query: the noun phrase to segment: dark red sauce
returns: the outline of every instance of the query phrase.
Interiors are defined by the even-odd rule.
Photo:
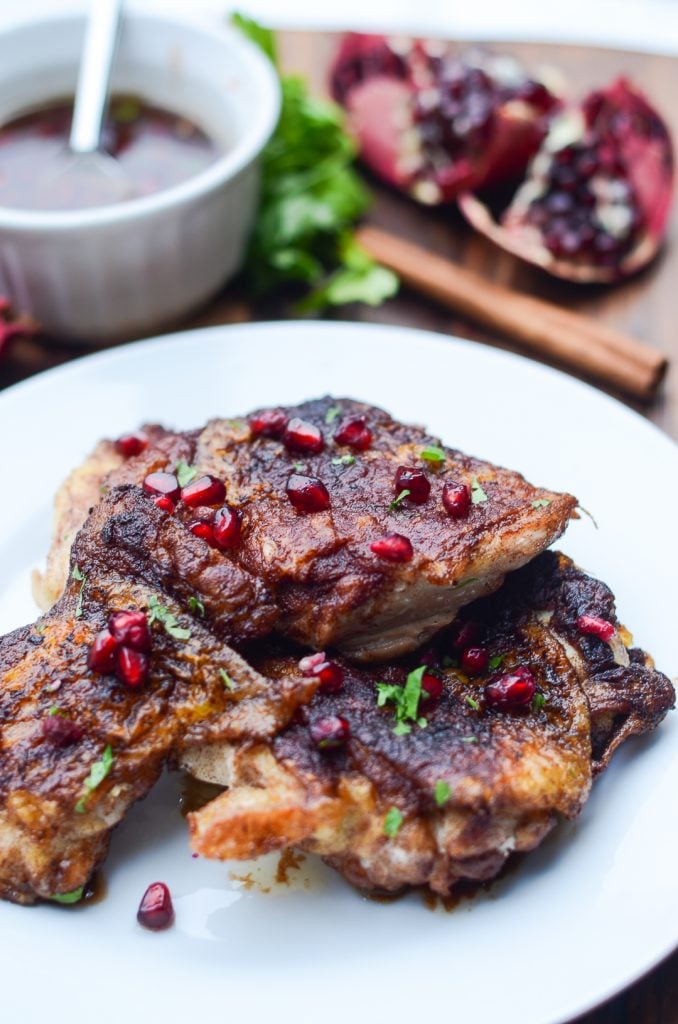
[[[221,155],[222,148],[195,124],[183,117],[130,95],[117,95],[112,98],[102,137],[102,148],[118,161],[130,185],[132,197],[142,197],[174,186],[200,173]],[[65,99],[15,118],[0,128],[0,206],[29,210],[72,210],[110,201],[108,195],[97,196],[95,186],[85,194],[82,187],[74,188],[67,175],[49,175],[52,166],[61,167],[67,149],[72,113],[72,100]]]

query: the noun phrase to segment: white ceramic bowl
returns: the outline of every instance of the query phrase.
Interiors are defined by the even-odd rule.
[[[131,12],[125,16],[111,89],[137,93],[147,100],[187,116],[225,147],[224,155],[198,175],[174,187],[140,199],[81,211],[45,213],[0,207],[0,294],[8,294],[18,311],[31,313],[50,334],[86,341],[139,336],[171,323],[215,293],[240,265],[256,207],[259,155],[276,124],[280,99],[277,76],[266,58],[236,30],[220,29],[171,15]],[[0,124],[27,107],[73,92],[84,27],[82,16],[68,14],[9,29],[0,35]]]

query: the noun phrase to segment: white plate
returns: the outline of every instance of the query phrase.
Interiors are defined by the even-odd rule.
[[[678,848],[675,813],[678,784],[678,716],[672,715],[654,736],[625,745],[575,824],[562,827],[490,891],[451,913],[428,911],[417,894],[387,906],[364,900],[322,865],[307,858],[293,886],[262,893],[271,866],[255,868],[253,889],[229,876],[244,867],[192,860],[177,805],[177,779],[167,779],[117,830],[105,871],[109,894],[101,903],[80,909],[0,907],[0,969],[3,1021],[115,1022],[227,1020],[236,1024],[319,1020],[326,1024],[464,1020],[479,1024],[553,1024],[581,1013],[637,978],[672,950],[678,938]],[[449,444],[523,471],[534,483],[574,492],[599,521],[598,533],[587,518],[572,525],[561,547],[614,588],[622,616],[668,674],[677,674],[675,584],[678,574],[675,515],[678,504],[678,449],[641,418],[585,385],[523,359],[472,344],[410,330],[350,324],[286,323],[217,328],[129,345],[44,374],[0,395],[2,494],[0,505],[0,625],[3,631],[34,618],[28,578],[48,547],[51,497],[62,478],[103,434],[114,436],[146,419],[184,428],[269,403],[287,403],[329,392],[381,404],[403,420],[425,423]],[[134,922],[137,903],[149,881],[166,880],[175,896],[177,923],[167,934],[144,933]]]

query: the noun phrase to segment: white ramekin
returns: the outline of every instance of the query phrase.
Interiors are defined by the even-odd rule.
[[[158,330],[204,302],[238,269],[256,208],[259,155],[275,126],[281,97],[277,77],[268,60],[236,31],[170,15],[131,12],[125,17],[112,83],[113,90],[129,91],[185,115],[228,146],[223,156],[198,175],[165,191],[124,203],[74,212],[27,212],[0,206],[0,293],[9,296],[18,311],[32,314],[50,335],[88,341],[138,336]],[[26,107],[73,92],[84,26],[81,15],[67,14],[5,30],[0,35],[0,124]]]

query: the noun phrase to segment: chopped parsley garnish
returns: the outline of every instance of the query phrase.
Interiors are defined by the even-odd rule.
[[[101,759],[92,764],[89,775],[84,784],[85,794],[78,802],[75,807],[76,813],[84,813],[86,809],[86,801],[91,792],[97,788],[110,772],[113,762],[113,755],[111,746],[108,743],[105,748]]]
[[[468,744],[476,744],[479,742],[475,736],[465,736],[461,738],[461,742]]]
[[[383,828],[384,834],[390,838],[396,837],[403,823],[403,814],[396,806],[392,806],[385,815]]]
[[[329,425],[333,423],[341,413],[341,408],[337,405],[332,405],[327,411],[325,415],[325,424]]]
[[[79,590],[74,614],[76,618],[80,618],[83,613],[82,605],[83,603],[83,595],[86,579],[78,565],[77,564],[73,566],[72,577],[81,584]]]
[[[52,717],[56,715],[63,717],[65,717],[63,712],[61,710],[57,705],[52,705],[48,710],[48,717]]]
[[[537,499],[531,502],[531,507],[535,509],[547,507],[552,503],[549,499]]]
[[[452,791],[448,783],[443,780],[439,780],[435,783],[434,794],[435,801],[438,807],[442,807],[449,799]]]
[[[191,630],[180,626],[175,615],[171,613],[167,607],[160,604],[160,599],[154,595],[150,598],[148,607],[149,615],[148,620],[149,626],[156,622],[160,623],[168,634],[175,639],[185,641],[189,639],[191,635]]]
[[[427,727],[428,723],[428,722],[427,718],[422,716],[417,719],[417,725],[422,729]]]
[[[498,654],[492,656],[489,660],[489,667],[491,670],[495,670],[500,667],[502,663],[504,658],[504,654]]]
[[[184,461],[180,461],[176,464],[175,473],[180,487],[184,487],[197,477],[199,472],[198,468],[191,466]]]
[[[248,426],[246,422],[241,418],[228,418],[223,421],[227,426],[233,429],[240,430],[244,430]]]
[[[423,675],[426,671],[426,666],[422,666],[410,672],[404,686],[385,683],[377,683],[377,707],[383,707],[389,701],[395,705],[396,725],[393,730],[394,734],[399,736],[408,734],[412,727],[410,722],[415,722],[423,729],[427,723],[425,719],[420,719],[418,715],[418,709],[421,696]]]
[[[542,693],[536,692],[532,700],[532,710],[535,711],[541,710],[544,706],[547,700],[546,696]]]
[[[419,452],[419,457],[424,460],[434,463],[440,463],[446,461],[446,454],[439,446],[428,446]]]
[[[84,885],[68,893],[56,894],[49,897],[49,900],[61,904],[68,905],[78,903],[82,898],[85,888]]]
[[[355,463],[356,460],[354,455],[347,454],[340,457],[334,458],[332,460],[332,465],[342,465],[349,466]]]
[[[465,702],[475,711],[478,711],[480,707],[479,702],[473,698],[467,695],[465,698]]]
[[[226,671],[222,667],[219,670],[219,675],[224,685],[229,691],[233,692],[235,689],[235,685],[233,681]]]
[[[295,461],[293,464],[294,471],[298,473],[303,473],[305,470],[305,464],[301,463],[302,462]]]
[[[188,606],[191,614],[204,618],[205,614],[205,607],[202,601],[194,596],[190,596],[188,600]]]
[[[473,476],[471,483],[471,500],[473,505],[481,504],[487,501],[488,497],[478,480],[477,476]]]
[[[391,503],[388,507],[388,512],[392,511],[400,505],[411,493],[409,489],[403,489]]]

